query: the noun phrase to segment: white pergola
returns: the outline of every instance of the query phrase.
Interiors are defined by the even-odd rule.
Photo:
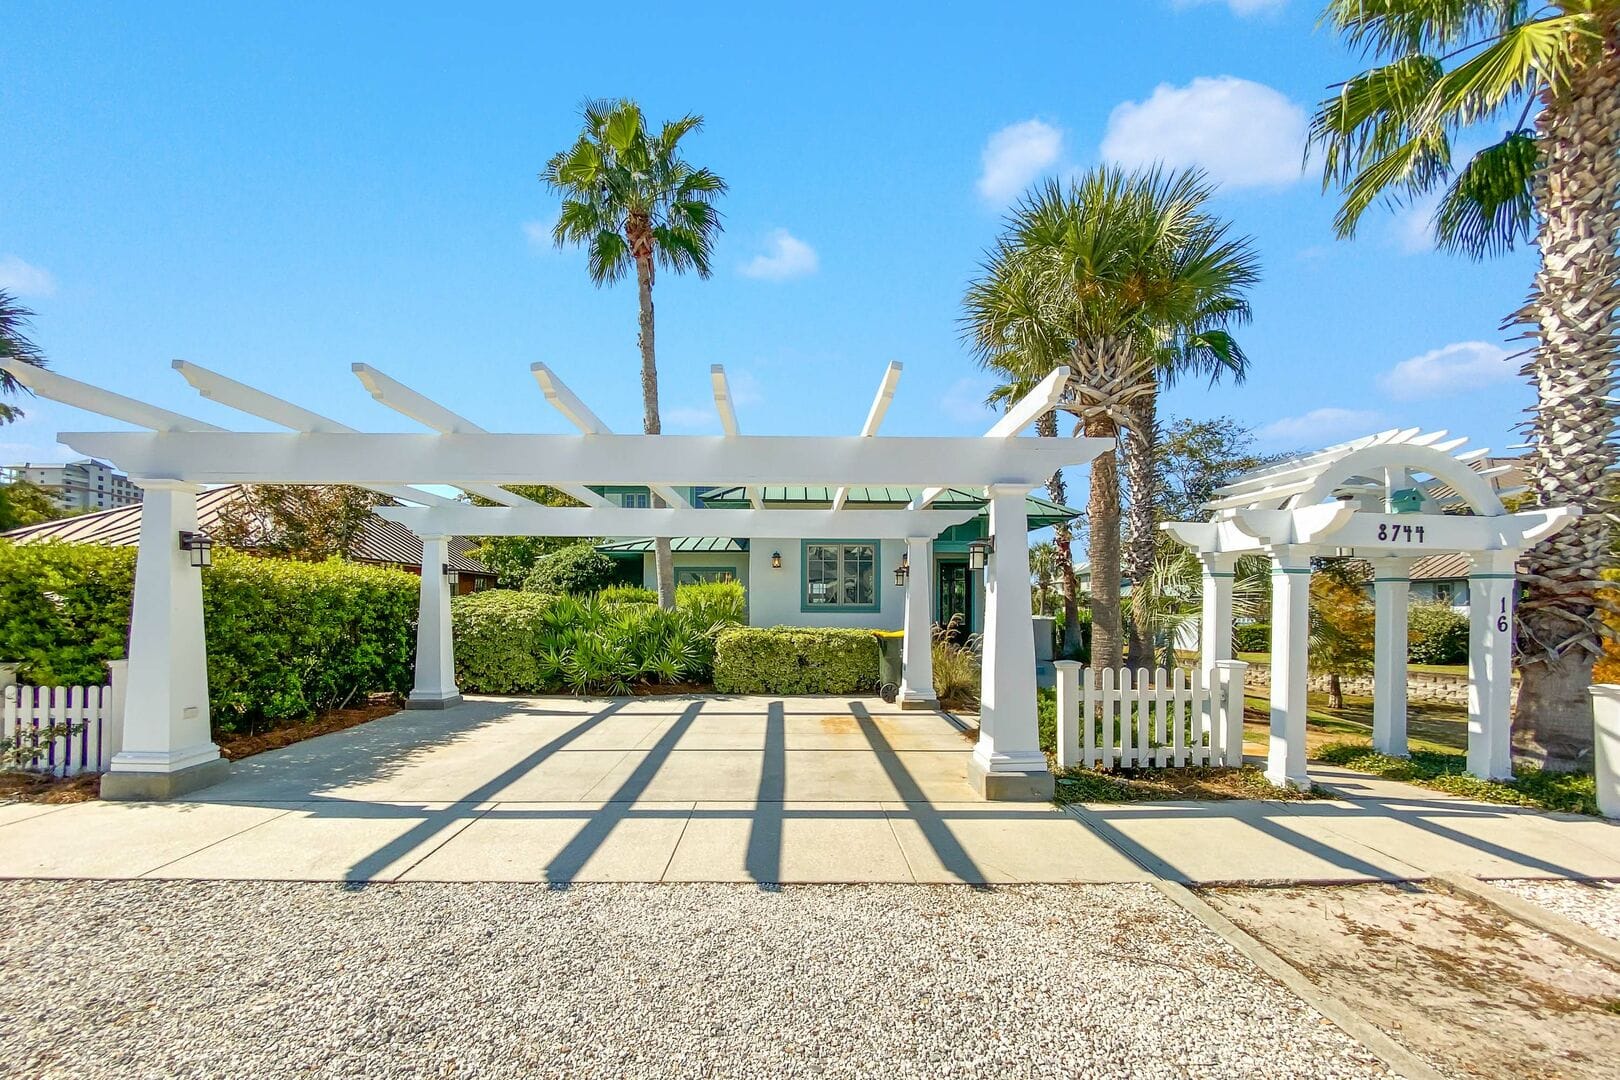
[[[58,438],[77,452],[115,463],[145,490],[132,620],[124,743],[101,787],[105,798],[163,798],[218,782],[227,768],[210,736],[200,574],[181,545],[197,529],[196,494],[214,484],[347,484],[375,490],[401,503],[377,511],[413,530],[424,542],[413,708],[441,708],[461,700],[455,681],[448,578],[434,569],[447,561],[449,538],[456,535],[639,536],[723,535],[780,538],[905,540],[910,572],[906,586],[903,703],[931,706],[931,542],[942,530],[977,517],[977,509],[929,510],[930,496],[898,509],[847,509],[841,497],[828,509],[777,509],[715,510],[694,508],[676,489],[685,486],[827,485],[840,489],[861,485],[983,489],[988,503],[992,552],[986,563],[981,734],[970,764],[970,777],[987,798],[1048,797],[1052,782],[1037,737],[1026,496],[1059,468],[1086,463],[1112,448],[1111,440],[1018,438],[1060,399],[1069,371],[1055,371],[980,437],[884,437],[877,434],[901,371],[889,365],[859,436],[746,436],[740,432],[724,370],[710,369],[722,436],[615,435],[545,364],[530,369],[544,396],[579,432],[569,435],[493,433],[366,364],[352,370],[372,398],[428,429],[428,433],[365,433],[187,361],[172,365],[202,396],[287,430],[282,432],[232,431],[32,366],[1,360],[0,365],[35,394],[136,426],[140,431],[63,432]],[[663,498],[664,508],[638,509],[615,506],[588,485],[642,484]],[[546,507],[505,490],[505,484],[548,484],[579,499],[581,507]],[[418,486],[448,485],[499,504],[478,507]]]
[[[1408,754],[1406,724],[1409,572],[1417,556],[1456,551],[1469,556],[1470,650],[1467,768],[1485,778],[1511,778],[1510,708],[1516,560],[1523,551],[1567,525],[1579,512],[1569,507],[1508,513],[1494,479],[1508,470],[1480,468],[1488,450],[1460,451],[1468,440],[1414,429],[1391,430],[1288,459],[1245,475],[1214,493],[1207,523],[1164,523],[1168,534],[1197,553],[1203,567],[1202,666],[1232,658],[1232,590],[1236,560],[1243,555],[1265,555],[1272,565],[1270,729],[1267,778],[1279,786],[1308,787],[1305,741],[1310,576],[1313,556],[1351,556],[1368,560],[1374,568],[1375,636],[1373,743],[1378,751],[1399,756]],[[1450,493],[1437,501],[1426,481],[1439,481]]]

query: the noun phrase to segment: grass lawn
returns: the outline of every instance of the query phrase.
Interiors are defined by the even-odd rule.
[[[1458,676],[1466,679],[1468,672],[1466,664],[1454,664],[1444,665],[1408,663],[1409,672]],[[1238,652],[1234,654],[1237,659],[1252,663],[1270,664],[1270,653],[1258,652]]]

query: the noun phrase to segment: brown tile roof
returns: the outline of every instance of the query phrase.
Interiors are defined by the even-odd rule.
[[[0,538],[21,544],[42,543],[52,541],[97,544],[107,546],[133,546],[138,544],[142,507],[135,505],[61,519],[0,533]],[[375,516],[369,521],[349,556],[358,561],[421,568],[422,547],[420,539],[403,526]],[[231,485],[201,492],[198,497],[199,528],[205,532],[217,530],[222,509],[239,496],[240,486]],[[449,565],[457,572],[492,575],[490,568],[465,554],[473,545],[466,537],[451,539]]]

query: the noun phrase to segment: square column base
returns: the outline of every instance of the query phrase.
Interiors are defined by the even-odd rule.
[[[231,762],[223,757],[170,772],[110,771],[102,775],[99,792],[101,799],[107,801],[144,801],[167,800],[220,783],[228,777]]]
[[[991,771],[975,756],[969,759],[967,780],[977,793],[987,801],[1051,801],[1054,796],[1054,776],[1045,767],[1003,771]]]
[[[411,710],[440,710],[460,705],[463,701],[463,697],[458,691],[447,695],[432,693],[424,693],[413,691],[408,697],[404,704],[404,708]]]
[[[940,711],[940,703],[937,698],[917,696],[913,697],[908,697],[902,694],[897,702],[902,710],[931,711]]]
[[[1308,774],[1292,777],[1283,772],[1273,770],[1268,768],[1264,774],[1266,779],[1275,787],[1304,792],[1309,792],[1314,785]]]

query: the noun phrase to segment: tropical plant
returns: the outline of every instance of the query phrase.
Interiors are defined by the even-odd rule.
[[[23,305],[8,291],[0,289],[0,358],[13,359],[38,367],[43,367],[47,364],[41,351],[28,335],[29,325],[35,313]],[[15,395],[22,387],[9,372],[0,369],[0,394]],[[0,425],[23,417],[23,411],[0,400]]]
[[[979,635],[964,634],[961,614],[953,614],[948,625],[932,627],[931,656],[935,696],[944,708],[958,710],[976,709],[979,705],[982,684],[981,639]]]
[[[1144,641],[1167,670],[1175,665],[1175,644],[1191,626],[1199,625],[1202,615],[1202,567],[1196,555],[1189,549],[1177,545],[1161,548],[1148,575],[1133,584],[1131,597],[1133,621],[1144,629]],[[1232,605],[1234,617],[1251,619],[1265,613],[1269,598],[1269,568],[1263,559],[1239,559],[1232,587]]]
[[[1509,320],[1526,326],[1531,345],[1523,371],[1538,391],[1529,429],[1529,480],[1541,505],[1580,507],[1583,517],[1526,554],[1525,594],[1519,604],[1519,651],[1522,679],[1515,724],[1549,770],[1581,765],[1593,745],[1588,687],[1601,644],[1600,577],[1611,527],[1603,490],[1613,462],[1615,330],[1620,309],[1620,5],[1611,0],[1569,0],[1541,5],[1505,0],[1331,0],[1324,19],[1348,42],[1379,62],[1349,80],[1319,107],[1312,126],[1312,143],[1322,151],[1325,185],[1342,189],[1337,231],[1348,238],[1374,201],[1405,203],[1439,194],[1431,225],[1439,248],[1479,258],[1533,241],[1541,256],[1529,300]],[[1507,121],[1502,138],[1460,162],[1453,154],[1457,139],[1475,125]]]
[[[1062,577],[1061,554],[1055,542],[1048,541],[1032,545],[1029,551],[1035,613],[1044,616],[1050,614],[1054,598],[1061,600],[1059,585]]]
[[[746,593],[743,585],[738,581],[684,583],[676,589],[676,610],[689,614],[696,625],[706,626],[743,624],[746,620]]]
[[[1247,361],[1229,330],[1249,318],[1245,293],[1259,275],[1249,239],[1229,236],[1229,226],[1205,209],[1214,191],[1200,172],[1126,171],[1101,166],[1067,187],[1052,180],[1036,188],[1016,206],[965,299],[966,334],[981,363],[1006,380],[991,396],[992,402],[1018,396],[1054,369],[1065,365],[1073,373],[1059,408],[1078,417],[1077,433],[1124,443],[1131,490],[1146,494],[1132,527],[1146,560],[1133,547],[1132,564],[1143,577],[1152,570],[1152,493],[1156,488],[1156,397],[1160,382],[1190,373],[1243,375]],[[1120,477],[1112,454],[1092,461],[1089,521],[1094,665],[1117,667],[1123,658],[1120,625]],[[1056,417],[1037,423],[1038,434],[1056,436]]]
[[[707,168],[693,167],[681,154],[680,140],[702,127],[702,116],[690,115],[664,123],[656,135],[650,134],[636,102],[593,100],[582,106],[583,129],[573,146],[551,157],[540,180],[564,198],[552,236],[557,245],[582,244],[587,247],[589,276],[597,286],[615,283],[634,268],[639,295],[639,339],[644,433],[656,436],[661,430],[655,345],[653,290],[656,266],[677,273],[690,269],[707,279],[715,236],[723,229],[714,201],[727,190],[725,181]],[[655,546],[660,603],[667,610],[675,605],[675,587],[669,538],[657,538]],[[664,502],[654,494],[654,506]]]

